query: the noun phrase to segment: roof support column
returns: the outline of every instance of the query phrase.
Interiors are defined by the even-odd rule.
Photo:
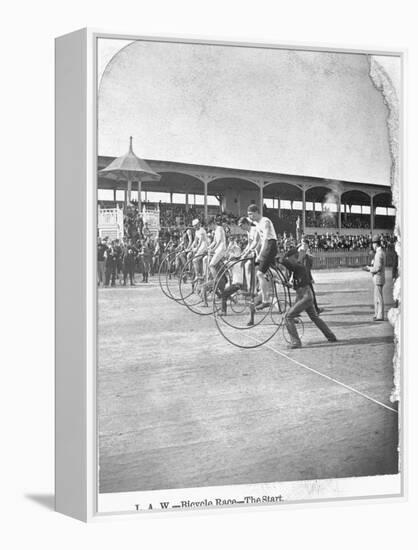
[[[373,234],[374,228],[374,199],[372,194],[370,197],[370,229]]]
[[[305,234],[306,222],[306,189],[304,188],[302,188],[302,234]]]
[[[208,218],[208,201],[207,203],[208,180],[205,178],[203,182],[204,186],[204,222],[207,222]]]
[[[339,193],[337,201],[337,205],[338,213],[337,211],[338,217],[338,227],[339,233],[341,230],[342,221],[341,218],[341,196]]]
[[[142,183],[139,179],[137,184],[138,198],[138,213],[141,214],[142,210],[142,199],[141,195],[142,191]]]
[[[260,212],[263,216],[264,199],[263,192],[263,185],[262,181],[259,185],[260,194],[259,199],[259,206]]]
[[[131,202],[132,185],[132,181],[133,180],[129,179],[127,181],[127,201],[129,205]]]
[[[196,176],[203,183],[204,189],[204,221],[207,222],[208,218],[208,185],[213,179],[217,179],[212,175],[207,174],[203,174],[199,173],[201,174],[196,174],[195,178]]]

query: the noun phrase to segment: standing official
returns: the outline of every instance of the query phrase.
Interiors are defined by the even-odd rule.
[[[372,274],[374,286],[374,302],[375,314],[372,320],[376,322],[384,321],[384,306],[383,287],[385,283],[385,277],[386,255],[381,245],[381,241],[379,235],[374,235],[372,239],[372,246],[375,253],[374,257],[372,261],[372,265],[363,268]]]

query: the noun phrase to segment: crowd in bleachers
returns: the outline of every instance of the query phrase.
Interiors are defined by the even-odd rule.
[[[118,277],[125,285],[127,280],[135,272],[143,273],[143,282],[148,282],[148,276],[157,270],[162,257],[167,251],[175,249],[186,227],[190,227],[193,219],[197,218],[204,222],[204,207],[193,205],[188,206],[163,203],[145,203],[150,206],[159,207],[160,229],[158,235],[153,234],[138,210],[138,205],[133,201],[124,213],[124,238],[120,240],[101,239],[98,246],[100,282],[107,285],[114,284]],[[300,212],[286,209],[282,209],[279,216],[277,212],[264,207],[263,214],[271,218],[278,234],[278,247],[280,251],[285,251],[306,239],[313,252],[366,251],[371,249],[372,234],[356,234],[355,230],[368,228],[361,218],[345,217],[344,227],[351,227],[354,233],[347,235],[325,231],[314,232],[314,228],[327,229],[327,224],[312,227],[313,220],[330,220],[330,227],[335,227],[335,216],[320,216],[320,213],[306,212],[306,235],[301,234]],[[246,243],[246,236],[237,225],[238,217],[230,212],[221,214],[222,224],[228,236],[237,238],[240,244],[244,247]],[[381,233],[383,247],[394,247],[394,237],[389,233]],[[209,214],[219,214],[219,207],[209,206]],[[293,229],[285,231],[285,227]]]
[[[312,250],[325,251],[350,251],[367,250],[371,248],[372,238],[372,234],[364,235],[341,235],[338,233],[330,233],[320,234],[316,233],[314,234],[308,234],[303,237],[309,241],[309,245]],[[383,246],[386,247],[395,240],[391,234],[382,234],[380,235]]]
[[[162,236],[166,238],[175,237],[179,236],[184,227],[190,227],[193,219],[197,219],[204,220],[204,207],[188,206],[163,203],[144,203],[148,206],[159,207],[159,217]],[[130,238],[134,239],[146,237],[147,228],[143,220],[143,215],[139,214],[137,202],[133,200],[124,216],[124,233]],[[236,232],[237,222],[239,217],[231,213],[223,213],[221,216],[224,225],[230,228],[232,232]],[[208,209],[209,215],[214,215],[219,213],[219,208],[210,206]]]
[[[204,217],[204,205],[187,205],[164,203],[144,203],[152,207],[159,207],[160,225],[166,232],[176,234],[181,226],[190,226],[193,219],[197,218],[203,221]],[[300,226],[301,211],[281,208],[280,212],[264,207],[264,214],[271,218],[277,230],[282,232],[286,230],[295,232],[299,221]],[[124,215],[124,231],[132,238],[137,238],[141,236],[144,228],[143,217],[139,214],[136,200],[132,202]],[[329,229],[337,227],[337,217],[335,213],[306,211],[305,218],[307,228]],[[345,229],[370,229],[370,215],[362,214],[357,215],[347,213],[341,215],[341,227]],[[375,227],[388,230],[393,229],[394,218],[390,216],[377,216],[375,218]],[[231,213],[222,213],[224,222],[229,226],[236,228],[238,216]],[[211,205],[207,207],[209,215],[219,215],[219,207]]]
[[[307,210],[305,219],[307,227],[316,227],[321,228],[332,227],[336,227],[338,223],[336,213],[326,212],[327,213],[308,211]],[[342,214],[341,219],[341,227],[345,228],[362,229],[370,229],[370,215],[360,215],[350,214],[346,214]]]

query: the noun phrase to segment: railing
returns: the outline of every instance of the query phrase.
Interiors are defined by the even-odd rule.
[[[322,252],[313,252],[313,269],[330,269],[350,267],[362,267],[370,264],[372,256],[369,251],[324,251]],[[392,250],[386,250],[386,267],[393,267],[394,256],[396,253]]]
[[[381,234],[379,233],[388,234],[393,234],[393,228],[382,228],[378,226],[375,226],[373,231],[369,228],[365,228],[343,227],[340,230],[337,226],[329,227],[320,227],[306,226],[305,231],[306,236],[312,236],[316,233],[322,235],[327,233],[332,234],[338,234],[342,236],[349,235],[358,235],[367,236],[373,234]]]

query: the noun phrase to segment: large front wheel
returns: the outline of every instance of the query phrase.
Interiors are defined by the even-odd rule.
[[[229,262],[218,276],[214,291],[213,312],[216,325],[220,333],[225,339],[236,347],[249,349],[258,347],[266,343],[276,335],[283,323],[285,313],[288,303],[285,289],[281,284],[281,280],[274,270],[270,270],[266,275],[268,285],[267,290],[269,300],[262,308],[262,303],[258,276],[253,259],[242,258]]]
[[[180,274],[179,281],[179,291],[181,299],[188,309],[194,313],[205,316],[212,314],[212,307],[214,285],[214,281],[210,279],[208,266],[207,255],[200,255],[188,259],[183,268]]]
[[[159,284],[162,291],[168,298],[173,299],[173,297],[170,292],[167,283],[167,279],[169,276],[170,268],[172,261],[175,257],[176,253],[172,252],[163,257],[162,261],[161,261],[158,273]]]

